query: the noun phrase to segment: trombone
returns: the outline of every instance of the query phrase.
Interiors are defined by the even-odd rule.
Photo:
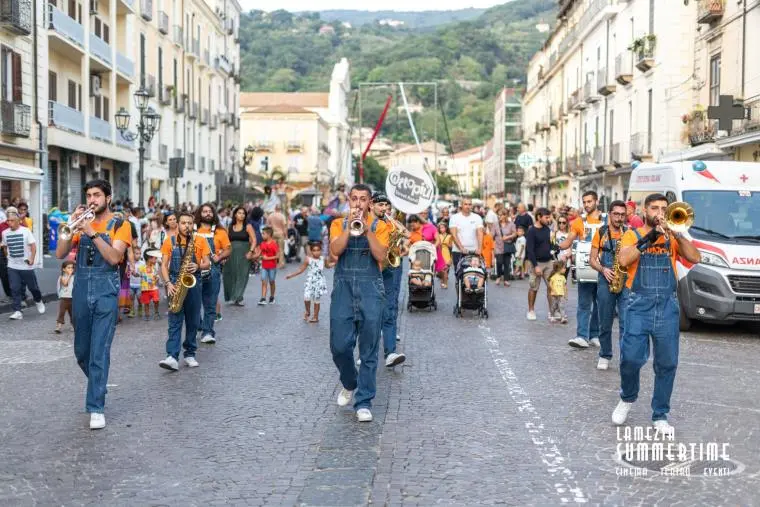
[[[669,230],[673,231],[675,233],[685,233],[691,227],[694,222],[695,214],[692,206],[685,202],[672,202],[666,209],[664,220]]]
[[[95,205],[91,205],[85,212],[76,219],[65,224],[60,224],[58,231],[58,237],[65,241],[71,240],[77,231],[77,228],[86,222],[92,221],[95,217]]]

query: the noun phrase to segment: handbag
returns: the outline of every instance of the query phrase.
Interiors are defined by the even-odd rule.
[[[515,254],[516,252],[516,246],[514,245],[514,241],[508,242],[505,241],[503,247],[503,252],[506,254]],[[499,228],[499,233],[501,234],[502,232],[501,228]]]

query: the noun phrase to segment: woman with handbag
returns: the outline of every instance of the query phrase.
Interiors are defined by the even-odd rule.
[[[492,233],[495,243],[496,271],[497,278],[496,285],[502,282],[505,287],[509,287],[512,276],[511,265],[512,267],[512,256],[516,253],[516,248],[514,244],[517,234],[515,224],[510,219],[507,210],[501,210],[498,217],[498,223],[493,225]]]

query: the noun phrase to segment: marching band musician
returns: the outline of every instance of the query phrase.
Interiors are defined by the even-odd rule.
[[[372,421],[371,404],[376,392],[376,378],[378,351],[385,301],[385,290],[380,266],[387,254],[389,233],[387,224],[369,213],[371,201],[371,189],[362,183],[353,186],[349,194],[350,210],[346,218],[333,220],[330,229],[330,259],[337,259],[335,270],[330,312],[330,346],[334,362],[339,371],[342,388],[337,401],[339,406],[347,406],[353,397],[358,422]],[[358,373],[354,360],[353,351],[358,339],[361,362]],[[352,221],[360,221],[363,226],[362,231],[353,231]]]
[[[110,209],[112,191],[110,183],[104,180],[91,180],[84,185],[87,207],[79,206],[72,215],[72,223],[90,209],[95,217],[91,220],[85,219],[73,227],[73,238],[65,239],[60,236],[56,248],[56,257],[63,260],[73,247],[77,245],[76,272],[72,295],[73,317],[75,330],[74,351],[78,363],[88,380],[86,396],[86,411],[90,413],[90,430],[105,428],[104,408],[110,362],[110,351],[118,315],[118,294],[120,286],[119,265],[131,241],[131,229],[129,223],[114,216]]]
[[[222,275],[221,264],[231,254],[231,244],[226,229],[222,227],[214,205],[207,203],[200,206],[195,215],[195,224],[197,228],[197,236],[206,239],[210,249],[211,268],[209,272],[202,273],[200,279],[203,314],[201,325],[202,333],[201,343],[208,344],[216,344],[216,334],[214,328],[217,314],[216,307],[221,286],[221,279]]]
[[[668,434],[673,434],[673,428],[667,421],[678,360],[679,344],[679,306],[677,288],[676,258],[680,256],[688,262],[696,264],[700,262],[701,256],[695,246],[681,232],[673,233],[669,228],[664,216],[669,202],[663,194],[650,194],[644,201],[645,226],[627,231],[623,236],[619,262],[628,269],[627,283],[628,296],[626,319],[620,354],[621,398],[612,415],[613,424],[623,425],[631,408],[638,396],[640,368],[648,361],[650,349],[649,341],[651,336],[653,352],[653,363],[655,375],[652,403],[652,418],[655,429]]]
[[[211,252],[207,240],[199,235],[192,235],[194,218],[190,212],[178,212],[177,217],[179,233],[166,239],[161,248],[162,257],[161,274],[170,300],[179,289],[178,282],[181,265],[189,247],[190,238],[193,237],[192,256],[187,266],[187,272],[196,275],[196,285],[188,289],[181,308],[177,313],[169,312],[168,325],[168,338],[166,344],[167,357],[158,363],[160,367],[172,371],[178,371],[178,367],[183,321],[185,325],[184,358],[185,366],[192,367],[200,366],[195,357],[197,346],[197,332],[200,324],[201,300],[201,280],[197,279],[199,270],[209,269]]]
[[[599,273],[598,280],[597,297],[599,313],[599,331],[600,348],[597,369],[602,370],[607,370],[612,356],[612,329],[616,308],[619,320],[620,337],[622,338],[625,322],[625,300],[624,291],[616,293],[611,292],[610,285],[621,274],[615,272],[614,267],[615,255],[618,243],[627,229],[625,224],[626,218],[626,204],[622,201],[616,200],[611,203],[608,224],[601,227],[594,234],[589,260],[590,266]]]
[[[385,363],[385,367],[392,367],[403,363],[406,358],[404,354],[396,352],[398,305],[398,300],[400,293],[401,278],[403,269],[401,265],[396,267],[387,265],[382,272],[386,301],[383,313],[382,332]],[[396,230],[396,224],[386,217],[391,207],[390,199],[384,194],[377,192],[372,196],[372,216],[384,221],[389,231],[389,238]],[[404,251],[399,253],[403,255]]]

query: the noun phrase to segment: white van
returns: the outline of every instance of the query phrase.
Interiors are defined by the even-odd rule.
[[[693,319],[716,322],[760,321],[760,163],[716,161],[685,161],[665,164],[642,163],[632,171],[629,187],[629,200],[634,200],[641,211],[646,196],[653,193],[662,193],[671,201],[685,201],[694,207],[695,222],[687,233],[701,253],[701,263],[693,266],[684,259],[678,259],[677,268],[679,281],[678,292],[681,308],[680,330],[688,330]]]

